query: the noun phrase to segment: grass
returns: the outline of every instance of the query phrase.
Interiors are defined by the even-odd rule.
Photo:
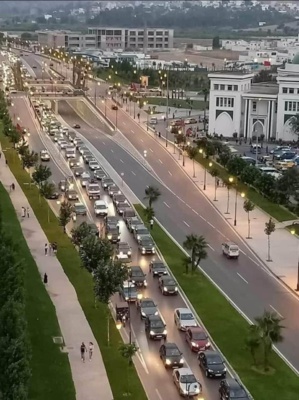
[[[204,110],[204,108],[205,102],[200,100],[193,100],[191,105],[190,104],[190,103],[183,99],[174,99],[170,98],[169,97],[168,102],[169,107],[173,107],[185,109],[190,109],[191,106],[195,110]],[[146,97],[144,100],[148,102],[149,105],[164,106],[168,105],[167,104],[167,99],[163,97]],[[208,108],[208,103],[207,106]]]
[[[30,382],[29,395],[29,400],[38,400],[42,399],[47,400],[59,399],[72,400],[75,398],[75,390],[72,378],[71,371],[67,354],[61,352],[59,346],[53,343],[52,337],[61,336],[61,334],[54,307],[44,286],[36,264],[28,248],[27,243],[23,235],[18,218],[6,190],[0,182],[0,191],[1,205],[4,228],[12,237],[17,239],[19,258],[23,260],[25,267],[26,312],[26,316],[30,341],[32,350],[32,357],[30,362],[30,366],[32,374]]]
[[[283,400],[297,400],[299,389],[299,379],[285,363],[274,352],[270,358],[272,374],[266,375],[258,370],[254,371],[252,367],[252,360],[250,354],[245,348],[245,339],[247,335],[248,328],[248,324],[245,320],[230,304],[217,289],[202,273],[186,274],[182,260],[185,255],[163,230],[156,224],[151,232],[156,243],[171,270],[214,340],[237,373],[254,398],[256,400],[262,400],[277,399],[280,397],[281,389],[287,383],[287,387],[283,394]],[[146,221],[144,209],[141,205],[134,205],[144,222]],[[258,359],[261,361],[261,354]]]
[[[29,176],[22,168],[19,160],[15,152],[12,148],[7,138],[2,134],[0,137],[3,149],[9,149],[5,153],[9,166],[24,192],[50,243],[54,241],[58,243],[58,251],[57,256],[65,272],[76,291],[79,301],[100,348],[102,356],[111,386],[113,392],[114,400],[118,400],[123,399],[123,394],[128,392],[126,373],[123,373],[127,367],[128,363],[121,355],[118,348],[122,340],[118,331],[112,318],[110,321],[110,346],[107,342],[107,324],[106,322],[107,310],[101,303],[95,309],[93,290],[93,282],[90,274],[85,270],[81,268],[79,255],[72,244],[67,235],[63,234],[62,229],[59,225],[56,217],[49,207],[47,203],[43,198],[39,201],[38,189],[34,186],[24,185],[24,183],[29,183]],[[135,367],[131,367],[128,372],[129,376],[131,398],[135,400],[146,400],[147,398],[142,385],[136,372]],[[49,210],[50,224],[48,221],[48,212]]]
[[[237,186],[238,191],[246,193],[246,197],[250,200],[258,207],[280,222],[289,220],[293,220],[298,217],[292,213],[285,208],[281,206],[270,201],[260,194],[253,188],[248,186],[242,182],[238,181]],[[219,178],[225,182],[227,182],[230,176],[231,176],[226,169],[217,163],[216,168],[218,170]],[[195,160],[205,167],[209,169],[208,165],[211,160],[207,159],[200,155],[197,155]]]

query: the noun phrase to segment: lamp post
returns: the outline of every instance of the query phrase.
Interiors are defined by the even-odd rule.
[[[185,164],[185,146],[183,146],[183,153],[182,151],[183,155],[183,164],[182,164],[184,168]],[[187,146],[190,146],[190,142],[187,142]]]
[[[230,186],[233,182],[234,178],[233,177],[229,177],[229,181],[227,185],[227,209],[225,213],[225,214],[229,214],[229,208],[230,192]]]
[[[144,162],[146,166],[146,164],[147,150],[146,151],[145,149],[143,153],[144,157]]]
[[[207,173],[207,169],[205,166],[204,173],[204,183],[203,190],[206,190],[206,179]],[[213,165],[213,163],[211,162],[209,162],[208,166],[211,168]]]
[[[238,193],[237,188],[236,186],[235,195],[235,211],[234,222],[234,226],[237,226],[237,205]],[[243,192],[240,193],[240,194],[243,199],[245,197],[245,193]]]
[[[124,174],[122,171],[121,176],[122,180],[121,184],[122,188],[123,186],[124,181],[123,180]]]
[[[297,270],[297,282],[296,289],[294,290],[299,291],[299,256],[298,254]],[[295,235],[296,233],[295,229],[292,229],[291,232],[292,235]]]

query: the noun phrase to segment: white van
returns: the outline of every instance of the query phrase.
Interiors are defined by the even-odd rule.
[[[226,243],[222,243],[222,253],[228,258],[233,258],[237,259],[239,257],[239,253],[240,253],[238,245],[232,242],[224,242]]]
[[[69,147],[66,147],[65,151],[65,155],[67,159],[72,158],[76,158],[76,149],[77,148],[73,147],[67,146]]]

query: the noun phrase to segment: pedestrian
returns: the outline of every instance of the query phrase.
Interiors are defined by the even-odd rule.
[[[26,210],[25,207],[22,207],[22,218],[25,218],[26,214]]]
[[[49,254],[51,257],[52,253],[52,245],[53,244],[49,243]]]
[[[46,257],[48,254],[48,245],[46,242],[44,250],[45,252]]]
[[[269,154],[269,150],[267,145],[266,147],[266,152],[267,156]]]
[[[89,361],[91,361],[93,354],[94,347],[93,342],[89,342]]]
[[[161,132],[158,133],[159,138],[161,138]]]
[[[150,220],[150,229],[152,230],[153,229],[154,221],[152,217]]]
[[[2,156],[2,154],[0,150],[0,160]]]
[[[28,219],[30,215],[29,212],[29,207],[27,207],[27,217]]]
[[[48,277],[46,273],[45,272],[43,279],[44,284],[47,284],[48,282]]]
[[[80,347],[81,359],[84,363],[85,361],[85,353],[87,350],[86,351],[86,347],[83,341]]]
[[[6,158],[6,162],[5,160],[6,163],[6,167],[8,164],[8,160]]]
[[[15,184],[13,183],[12,182],[11,187],[12,191],[16,190],[15,189]]]

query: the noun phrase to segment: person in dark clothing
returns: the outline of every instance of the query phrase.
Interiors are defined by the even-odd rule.
[[[47,284],[48,282],[48,277],[46,273],[45,272],[43,279],[44,284]]]
[[[85,361],[85,353],[87,350],[85,345],[83,341],[80,347],[81,359],[84,363]]]

